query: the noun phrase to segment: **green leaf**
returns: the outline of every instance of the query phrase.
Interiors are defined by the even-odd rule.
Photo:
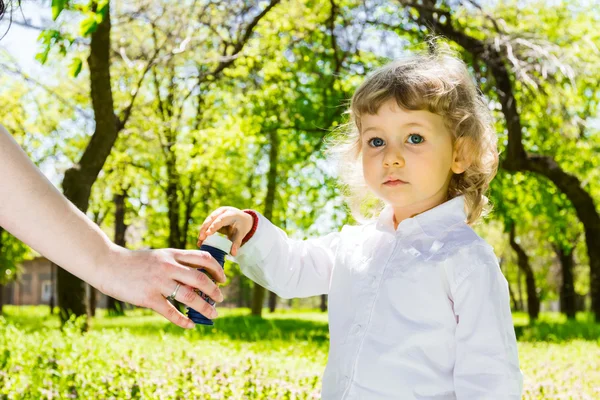
[[[35,59],[41,63],[43,66],[47,60],[50,48],[49,47],[45,47],[44,50],[43,50],[36,54]]]
[[[72,76],[76,78],[78,76],[82,69],[82,63],[83,65],[81,58],[77,57],[75,57],[72,61],[69,68],[69,72]]]
[[[52,11],[52,16],[53,20],[56,20],[62,11],[66,7],[67,3],[67,0],[52,0],[52,7],[51,5]]]
[[[101,23],[106,16],[109,9],[109,1],[107,0],[101,0],[103,1],[99,1],[96,13],[97,13],[97,23]]]
[[[81,23],[80,28],[80,32],[82,36],[86,36],[96,31],[98,24],[95,13],[89,13],[87,17]]]

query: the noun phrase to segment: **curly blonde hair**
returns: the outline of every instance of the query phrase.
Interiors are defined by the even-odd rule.
[[[498,168],[497,138],[493,125],[492,115],[482,95],[478,90],[465,64],[447,48],[441,51],[438,47],[433,53],[415,53],[381,67],[368,76],[353,95],[347,113],[350,117],[349,123],[341,127],[341,134],[333,138],[328,153],[338,156],[340,177],[346,188],[346,200],[355,219],[360,222],[374,217],[383,209],[383,202],[370,193],[364,180],[361,164],[362,148],[361,139],[361,116],[367,114],[374,115],[387,100],[394,99],[400,107],[406,110],[426,110],[443,117],[446,127],[453,136],[453,143],[460,156],[470,161],[470,166],[462,173],[453,175],[450,182],[447,200],[464,194],[467,214],[467,223],[471,225],[491,210],[485,193]]]

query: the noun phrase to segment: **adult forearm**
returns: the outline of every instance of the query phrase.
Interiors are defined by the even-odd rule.
[[[98,284],[98,266],[105,264],[104,260],[108,257],[110,250],[115,248],[104,233],[58,191],[29,159],[12,137],[0,125],[0,225],[15,236],[52,261],[95,286]]]

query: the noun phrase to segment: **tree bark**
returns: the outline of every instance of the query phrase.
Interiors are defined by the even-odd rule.
[[[188,191],[185,196],[186,198],[184,205],[185,205],[185,209],[183,212],[183,225],[181,229],[180,236],[180,244],[182,248],[187,248],[189,234],[190,228],[190,224],[192,220],[192,215],[194,210],[197,203],[194,202],[194,198],[196,191],[196,186],[201,177],[199,176],[192,175],[192,183],[188,189]]]
[[[51,272],[50,270],[51,278],[51,292],[49,302],[50,314],[53,315],[54,313],[54,309],[56,305],[56,299],[55,295],[57,286],[56,283],[57,278],[56,277],[56,272],[57,268],[56,264],[52,263],[50,265]]]
[[[509,295],[512,302],[512,309],[515,311],[520,311],[519,307],[518,306],[517,300],[511,286],[510,281],[507,280]],[[504,263],[504,259],[500,257],[499,266],[500,264],[500,269],[504,274],[505,272],[503,267]]]
[[[573,272],[574,262],[573,253],[574,247],[568,248],[562,248],[558,246],[555,246],[555,251],[559,259],[561,266],[561,273],[562,277],[560,291],[560,311],[566,315],[568,319],[575,319],[576,315],[576,294],[574,288],[574,277]]]
[[[323,294],[321,297],[320,309],[322,312],[326,312],[328,308],[328,304],[327,299],[328,301],[327,295]]]
[[[590,264],[590,288],[592,303],[592,308],[596,321],[600,321],[600,245],[600,215],[597,210],[593,198],[583,187],[582,183],[577,177],[565,172],[551,156],[530,155],[525,151],[522,141],[522,126],[509,72],[506,67],[506,58],[497,48],[493,40],[484,41],[468,35],[454,27],[448,13],[442,10],[436,9],[436,2],[432,0],[427,0],[418,5],[411,0],[398,0],[403,4],[415,8],[419,13],[414,19],[421,24],[431,27],[434,32],[441,34],[454,41],[477,58],[484,61],[488,67],[494,79],[502,110],[505,117],[508,134],[508,142],[506,156],[501,165],[505,170],[514,172],[521,171],[529,171],[539,174],[548,178],[568,197],[576,211],[578,218],[584,226],[587,250]],[[447,19],[443,22],[439,19],[442,15]]]
[[[520,312],[524,310],[523,300],[522,281],[522,272],[520,268],[519,268],[517,272],[517,287],[519,299],[518,300],[519,308]]]
[[[510,297],[512,302],[512,306],[514,311],[522,311],[519,309],[519,305],[516,298],[513,290],[512,289],[510,282],[508,282],[508,288]]]
[[[88,301],[89,307],[89,312],[88,312],[91,317],[95,317],[96,313],[97,303],[97,299],[98,293],[97,289],[90,285],[88,285],[88,291],[89,297]]]
[[[165,67],[165,72],[167,75],[167,92],[165,98],[161,95],[161,87],[156,70],[154,68],[155,91],[158,102],[158,109],[165,127],[164,135],[162,137],[160,127],[158,132],[165,160],[167,179],[165,190],[167,202],[167,212],[169,223],[169,228],[168,247],[173,248],[181,248],[180,209],[180,199],[179,197],[180,185],[179,175],[177,169],[177,156],[174,146],[176,143],[177,135],[172,126],[176,105],[175,66],[170,60]]]
[[[513,222],[510,228],[510,245],[517,254],[518,258],[518,267],[524,272],[526,279],[527,301],[527,307],[531,323],[539,317],[540,304],[535,283],[535,279],[533,271],[529,263],[528,257],[526,253],[519,244],[515,241],[515,226]]]
[[[270,145],[269,158],[269,167],[267,188],[267,192],[265,200],[264,216],[271,221],[272,218],[276,192],[277,178],[279,143],[279,139],[278,134],[275,128],[268,131]],[[251,314],[257,316],[262,316],[262,309],[265,293],[265,289],[255,282],[251,310]]]
[[[167,147],[167,159],[166,163],[168,180],[167,185],[166,192],[168,207],[169,229],[169,237],[168,244],[170,248],[181,248],[180,217],[179,186],[180,182],[177,170],[177,157],[173,148],[175,138],[169,135],[170,141]]]
[[[126,208],[125,203],[128,194],[124,191],[122,191],[114,195],[113,200],[115,207],[115,228],[114,241],[118,246],[126,247],[126,232],[128,227],[125,223]],[[124,303],[121,301],[107,295],[107,311],[109,315],[116,316],[120,316],[124,315]]]
[[[272,314],[275,310],[277,305],[277,296],[275,293],[271,292],[269,292],[269,298],[268,300],[269,310]]]
[[[105,17],[91,36],[90,53],[88,60],[88,65],[90,70],[91,96],[95,117],[96,125],[94,133],[77,165],[66,171],[62,185],[65,196],[77,207],[85,213],[88,208],[91,189],[112,149],[118,134],[118,119],[115,115],[114,111],[110,72],[110,33],[111,29],[110,10],[108,10]],[[85,286],[81,280],[63,269],[57,268],[58,304],[61,310],[60,315],[64,323],[72,314],[78,316],[87,314]]]

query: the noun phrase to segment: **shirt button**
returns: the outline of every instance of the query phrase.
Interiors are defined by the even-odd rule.
[[[360,333],[362,326],[359,324],[358,324],[353,327],[353,334],[356,335]]]

